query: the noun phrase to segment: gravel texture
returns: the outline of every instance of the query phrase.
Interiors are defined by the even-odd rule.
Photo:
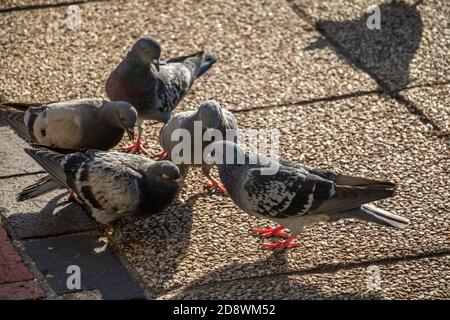
[[[410,0],[406,2],[398,1],[394,4],[390,1],[382,1],[379,5],[381,16],[381,29],[370,30],[366,25],[368,18],[371,14],[367,14],[367,8],[375,2],[368,0],[344,1],[327,0],[323,1],[305,0],[292,0],[291,4],[314,22],[315,26],[340,45],[354,61],[358,61],[361,67],[377,77],[385,88],[396,91],[411,85],[427,84],[431,82],[445,82],[450,80],[450,57],[447,53],[447,49],[450,45],[450,35],[448,25],[448,18],[450,14],[450,2],[445,0],[425,1],[415,6],[415,1]]]
[[[389,180],[399,184],[396,197],[378,203],[381,207],[410,218],[411,226],[402,231],[350,220],[331,224],[320,223],[306,229],[300,240],[302,246],[280,256],[259,248],[264,241],[250,233],[251,227],[264,226],[267,222],[249,216],[237,208],[228,197],[205,191],[199,171],[193,170],[188,177],[188,185],[175,204],[162,213],[145,219],[120,222],[122,239],[114,243],[155,297],[173,290],[167,297],[222,297],[221,281],[230,281],[230,297],[266,298],[271,297],[291,297],[290,292],[298,290],[298,297],[361,297],[366,268],[358,269],[357,265],[449,251],[449,168],[448,145],[395,100],[373,93],[378,86],[364,70],[375,74],[391,89],[448,80],[448,42],[442,27],[442,14],[434,4],[418,5],[423,27],[420,41],[414,45],[394,43],[394,53],[405,47],[407,52],[395,61],[370,60],[370,55],[355,49],[355,44],[370,46],[370,38],[357,39],[363,31],[355,27],[350,35],[337,24],[328,30],[332,40],[360,58],[359,68],[352,65],[325,41],[306,18],[345,21],[359,18],[366,10],[361,1],[349,3],[340,1],[312,2],[305,0],[299,4],[308,15],[299,17],[285,1],[181,1],[140,2],[136,0],[81,4],[83,23],[81,30],[68,30],[66,26],[66,7],[3,13],[0,20],[0,90],[8,99],[42,101],[104,96],[104,80],[138,37],[150,33],[160,39],[164,49],[163,58],[204,49],[218,53],[219,61],[197,84],[176,111],[195,108],[202,100],[214,98],[227,108],[235,111],[241,128],[280,130],[281,155],[301,162],[342,172]],[[448,287],[434,273],[440,271],[448,277],[441,260],[399,262],[405,275],[414,280],[401,286],[388,285],[375,297],[442,297]],[[444,85],[441,95],[435,89],[416,88],[403,91],[404,96],[425,110],[434,110],[433,99],[446,110],[446,93]],[[20,210],[11,195],[25,184],[28,178],[8,181],[0,198],[10,213]],[[148,149],[156,153],[159,149],[156,137],[161,124],[146,126]],[[333,283],[334,273],[314,275],[320,269],[355,268],[335,272],[339,280]],[[40,212],[44,199],[30,204],[29,213]],[[397,279],[394,264],[386,267],[387,279]],[[283,284],[281,273],[301,272]],[[263,290],[263,283],[253,278],[271,276],[264,281],[274,284]],[[436,284],[434,290],[418,286],[419,282]],[[217,290],[206,290],[204,295],[196,288],[206,285]],[[405,38],[417,33],[417,29],[405,32]],[[255,289],[248,291],[246,283],[254,283]],[[417,45],[414,56],[408,51]],[[420,265],[418,279],[414,267]],[[351,288],[353,274],[357,285]],[[427,274],[426,265],[434,271]]]
[[[450,272],[449,255],[444,257],[430,258],[412,261],[404,261],[386,265],[374,265],[330,272],[295,275],[285,275],[274,277],[234,281],[224,284],[194,288],[183,288],[162,296],[158,299],[279,299],[411,299],[450,299]],[[371,275],[370,270],[375,267],[379,269],[379,277]]]
[[[109,2],[91,3],[80,5],[82,12],[82,30],[68,30],[66,26],[66,8],[55,8],[3,14],[0,23],[0,43],[5,49],[0,52],[0,81],[2,89],[8,98],[26,100],[55,100],[94,96],[104,96],[104,83],[109,73],[125,54],[137,38],[150,33],[160,40],[163,47],[163,58],[192,52],[203,49],[216,52],[220,61],[195,85],[193,91],[179,108],[192,108],[207,98],[215,98],[224,103],[241,108],[275,104],[376,89],[375,84],[366,74],[353,70],[352,66],[342,63],[331,49],[309,51],[304,49],[320,35],[307,23],[299,19],[285,1],[243,1],[237,2],[229,0],[220,2],[207,1]]]
[[[415,105],[424,112],[426,116],[434,122],[442,131],[446,131],[450,130],[450,98],[449,94],[450,90],[450,85],[443,85],[441,86],[435,86],[428,88],[415,88],[402,91],[401,94],[410,101],[414,102]]]

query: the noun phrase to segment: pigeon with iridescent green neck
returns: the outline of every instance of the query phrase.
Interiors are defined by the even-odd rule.
[[[186,96],[196,79],[203,75],[217,60],[216,56],[211,53],[198,52],[194,54],[170,59],[160,62],[161,47],[158,41],[148,36],[140,39],[136,42],[123,60],[108,77],[106,84],[106,91],[110,99],[127,101],[135,106],[138,112],[138,137],[134,144],[125,150],[134,152],[140,150],[148,154],[141,142],[144,120],[154,120],[166,123],[170,120],[172,112],[180,101]]]

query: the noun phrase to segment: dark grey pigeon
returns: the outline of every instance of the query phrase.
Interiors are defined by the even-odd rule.
[[[402,228],[408,224],[409,220],[376,207],[367,203],[393,196],[395,187],[393,183],[339,174],[320,169],[314,169],[307,166],[286,160],[261,156],[257,157],[257,161],[250,161],[257,156],[247,153],[239,146],[231,142],[215,142],[212,146],[218,159],[224,159],[227,154],[230,160],[217,165],[221,180],[226,188],[231,199],[244,211],[251,215],[272,220],[281,225],[275,228],[255,229],[255,233],[260,233],[266,236],[276,235],[287,237],[287,241],[265,244],[265,248],[276,248],[281,251],[288,247],[299,246],[294,241],[294,237],[303,231],[303,227],[318,221],[334,221],[347,218],[354,218],[393,227]],[[293,234],[289,237],[283,230],[285,225]],[[277,168],[268,172],[268,168]]]
[[[203,173],[209,181],[206,187],[218,190],[226,194],[226,190],[220,182],[210,175],[211,165],[205,164],[203,160],[203,152],[208,145],[212,142],[208,140],[203,141],[203,134],[208,130],[215,129],[221,136],[220,140],[227,140],[227,134],[230,141],[237,142],[237,134],[238,127],[236,119],[231,112],[223,108],[222,109],[216,101],[212,100],[203,102],[197,110],[183,112],[176,115],[161,129],[159,138],[160,144],[164,151],[160,156],[175,160],[171,157],[173,149],[178,145],[183,144],[186,149],[190,149],[191,156],[185,158],[188,160],[181,163],[175,161],[179,166],[183,179],[187,174],[191,166],[200,166]],[[172,139],[172,134],[179,129],[183,129],[190,133],[190,140],[180,142],[176,139]],[[198,158],[202,161],[195,163],[195,142],[200,146],[197,151],[201,153]],[[196,122],[200,131],[196,134],[194,128]]]
[[[177,105],[186,95],[196,79],[202,76],[217,60],[216,56],[210,53],[199,52],[195,54],[169,59],[160,63],[161,48],[160,43],[151,37],[143,37],[136,42],[126,56],[109,76],[106,83],[106,91],[110,100],[122,100],[127,101],[134,105],[138,112],[138,136],[134,145],[126,149],[126,151],[142,151],[147,154],[149,153],[142,147],[141,138],[144,120],[154,120],[166,123],[170,120],[171,113]]]
[[[120,142],[126,131],[131,139],[134,135],[134,128],[137,118],[137,112],[130,103],[123,101],[110,102],[98,99],[82,99],[55,103],[41,104],[14,103],[12,102],[0,104],[0,117],[5,120],[16,133],[30,144],[34,144],[61,149],[79,150],[91,148],[103,150],[109,150]]]
[[[99,223],[106,224],[128,216],[148,215],[162,211],[171,204],[178,194],[182,181],[178,167],[169,161],[162,161],[156,162],[150,159],[134,155],[115,152],[106,152],[98,150],[88,150],[65,155],[42,148],[26,148],[24,152],[28,154],[46,170],[52,178],[47,184],[42,182],[28,188],[27,192],[31,192],[33,188],[50,188],[57,183],[56,187],[62,186],[71,190],[75,193],[82,207]],[[25,199],[27,195],[22,193],[18,196]]]

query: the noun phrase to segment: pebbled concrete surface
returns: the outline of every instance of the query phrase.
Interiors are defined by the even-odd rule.
[[[416,1],[377,1],[361,0],[353,1],[341,0],[337,1],[291,0],[291,5],[300,9],[300,14],[312,20],[315,26],[340,46],[345,49],[353,61],[358,61],[361,67],[375,76],[386,89],[397,91],[409,86],[437,82],[448,82],[450,78],[450,58],[446,52],[450,42],[450,36],[448,32],[448,17],[450,13],[450,4],[447,0],[422,1],[415,6]],[[381,21],[381,30],[367,28],[367,21],[371,14],[366,13],[369,5],[379,5]],[[322,47],[327,45],[320,40],[311,47]]]
[[[209,286],[183,288],[157,298],[159,299],[184,299],[188,300],[203,299],[328,299],[334,300],[367,299],[448,299],[450,295],[449,277],[450,271],[449,262],[449,256],[430,258],[386,264],[377,264],[336,271],[325,271],[307,274],[294,274],[235,281]]]
[[[447,85],[435,85],[448,80],[447,38],[442,18],[448,7],[425,1],[412,11],[406,7],[387,16],[386,37],[371,36],[359,27],[366,3],[362,1],[312,2],[308,0],[294,0],[306,13],[300,15],[292,10],[292,1],[231,2],[201,1],[143,3],[137,0],[81,4],[83,23],[81,31],[66,30],[66,7],[1,13],[0,43],[5,49],[0,52],[0,89],[9,99],[40,101],[104,95],[104,80],[136,38],[151,31],[162,43],[165,57],[183,54],[202,49],[216,51],[220,61],[199,81],[177,111],[196,108],[202,100],[216,98],[223,106],[235,111],[241,127],[278,129],[281,133],[281,155],[297,161],[346,173],[390,180],[398,184],[398,194],[393,198],[377,203],[380,207],[408,217],[412,223],[406,230],[395,230],[350,220],[332,224],[319,223],[307,229],[300,239],[302,246],[281,257],[259,248],[263,240],[250,234],[251,228],[268,223],[245,215],[227,197],[204,191],[199,171],[192,171],[188,178],[189,186],[175,203],[163,213],[145,219],[120,222],[122,238],[112,244],[136,273],[152,298],[317,298],[448,298],[449,212],[448,181],[450,177],[447,138],[435,136],[431,126],[423,123],[402,102],[377,93],[377,81],[386,89],[396,90],[434,121],[445,128]],[[15,202],[14,195],[38,175],[0,179],[0,205],[15,238],[45,237],[30,240],[42,273],[49,265],[59,277],[46,279],[62,293],[62,266],[78,251],[85,257],[91,257],[95,237],[69,233],[96,228],[77,207],[56,216],[51,215],[64,191],[21,204]],[[0,143],[6,151],[2,168],[14,174],[36,167],[20,150],[22,146],[6,127],[0,127]],[[371,264],[380,265],[384,287],[377,292],[367,292],[365,267]],[[114,298],[97,288],[103,286],[93,276],[86,292],[62,295],[70,299]],[[147,125],[146,138],[152,152],[160,151],[157,141],[159,125]],[[326,20],[331,43],[323,39],[313,23]],[[60,261],[48,253],[48,243],[54,241],[58,246]],[[420,32],[411,23],[418,15],[422,24]],[[159,15],[143,14],[156,8]],[[95,260],[97,270],[106,271],[97,265],[105,260]],[[76,237],[87,237],[85,241],[71,241]],[[336,53],[335,44],[345,49]],[[351,63],[357,57],[357,66]]]
[[[190,0],[182,2],[160,1],[156,3],[136,1],[80,4],[82,11],[82,29],[70,31],[66,26],[65,8],[57,8],[4,14],[0,23],[0,37],[5,48],[0,54],[1,66],[8,66],[0,76],[0,81],[5,83],[3,90],[9,99],[36,100],[70,99],[83,96],[104,96],[104,83],[109,73],[120,60],[138,37],[149,33],[159,39],[163,47],[163,58],[197,51],[202,49],[218,53],[219,62],[194,87],[193,91],[178,108],[192,108],[205,99],[216,98],[230,108],[241,108],[289,102],[293,99],[303,101],[327,96],[340,95],[357,91],[375,90],[376,86],[373,80],[364,73],[355,71],[352,66],[342,63],[331,48],[312,52],[304,49],[320,35],[304,21],[299,19],[284,0],[256,2],[252,1],[215,1],[199,2]]]
[[[450,98],[449,94],[450,90],[450,84],[447,85],[435,86],[428,88],[415,88],[402,91],[401,94],[410,101],[416,104],[417,107],[424,112],[426,116],[434,122],[442,131],[446,131],[450,130]]]
[[[46,277],[48,282],[57,294],[61,294],[72,293],[80,290],[85,291],[99,290],[103,299],[143,299],[145,296],[143,289],[139,283],[129,272],[108,244],[97,235],[82,233],[84,234],[68,235],[43,239],[36,239],[28,240],[25,244],[26,249],[34,260],[41,273]],[[80,274],[80,289],[69,288],[67,285],[68,278],[72,275],[74,271],[69,272],[69,266],[75,266],[79,268]]]

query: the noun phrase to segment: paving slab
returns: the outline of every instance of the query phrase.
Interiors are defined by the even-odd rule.
[[[16,201],[17,194],[25,187],[33,183],[44,175],[32,175],[0,180],[0,206],[2,210],[1,214],[5,216],[10,224],[13,228],[18,238],[22,239],[38,237],[52,236],[95,229],[97,225],[81,208],[78,204],[74,203],[69,204],[65,203],[68,193],[67,191],[61,189],[47,194],[38,198],[19,202]],[[24,153],[22,157],[27,157]]]
[[[399,262],[387,265],[377,265],[327,272],[297,275],[285,275],[274,277],[234,281],[222,284],[195,288],[183,288],[159,297],[159,299],[186,299],[190,300],[207,299],[330,299],[450,299],[450,265],[449,256]]]
[[[8,126],[1,122],[0,123],[0,178],[12,175],[42,171],[43,169],[33,160],[23,152],[23,148],[29,146],[24,141],[15,134],[13,132]]]
[[[450,4],[447,0],[425,1],[379,1],[361,0],[353,1],[341,0],[337,1],[331,0],[320,1],[308,0],[291,0],[291,4],[300,9],[300,14],[311,18],[317,28],[321,30],[347,52],[353,61],[358,61],[361,67],[376,76],[389,89],[395,91],[400,90],[410,85],[418,85],[433,82],[447,82],[450,78],[450,57],[446,53],[450,43],[450,34],[448,30],[448,18],[450,14]],[[367,20],[374,12],[367,13],[367,8],[372,5],[379,5],[381,21],[381,29],[368,29]],[[310,45],[311,49],[323,48],[326,44],[320,39]]]
[[[26,280],[32,280],[33,276],[25,265],[20,257],[17,252],[12,245],[4,228],[0,225],[0,284],[18,282],[22,282]]]
[[[425,88],[415,88],[404,90],[400,94],[413,103],[424,112],[426,116],[434,122],[442,131],[446,131],[450,130],[450,84],[446,85],[442,85]]]
[[[85,233],[42,239],[34,239],[26,241],[25,245],[26,249],[35,262],[39,270],[46,278],[49,284],[58,295],[80,291],[91,291],[97,289],[104,299],[144,299],[145,295],[140,283],[132,276],[108,244],[100,239],[98,235]],[[74,276],[79,271],[80,277],[80,288],[70,288],[66,283],[76,284],[76,280],[70,281],[69,277]]]
[[[122,223],[123,241],[120,245],[123,254],[137,270],[149,288],[155,291],[164,291],[198,281],[207,283],[287,272],[321,268],[325,266],[340,266],[363,261],[371,261],[417,255],[433,252],[445,252],[450,250],[450,241],[448,237],[450,207],[448,189],[449,174],[448,170],[447,145],[441,140],[433,136],[430,130],[400,104],[393,100],[372,95],[336,101],[247,112],[236,113],[241,128],[277,129],[281,132],[280,147],[282,156],[314,166],[326,168],[344,173],[389,180],[398,184],[398,191],[395,197],[377,203],[380,207],[409,218],[412,224],[404,230],[396,230],[372,224],[348,220],[331,224],[319,223],[306,229],[300,239],[302,246],[289,252],[282,258],[259,248],[264,241],[250,234],[251,228],[265,226],[268,222],[250,217],[235,206],[228,197],[206,193],[202,188],[202,179],[198,172],[191,172],[188,178],[188,189],[181,195],[182,201],[168,209],[164,214],[131,223]],[[227,271],[214,273],[213,277],[206,276],[216,269]]]
[[[244,1],[167,1],[152,2],[131,1],[90,3],[81,5],[82,30],[67,30],[65,8],[53,8],[4,14],[0,23],[0,43],[4,49],[0,53],[0,65],[2,69],[0,80],[4,84],[2,89],[10,99],[39,101],[67,99],[91,96],[104,97],[104,83],[109,73],[119,62],[136,39],[145,34],[151,34],[160,40],[163,47],[163,58],[197,51],[203,49],[217,53],[219,61],[194,87],[192,92],[179,109],[196,107],[201,101],[214,97],[229,107],[241,108],[352,93],[356,91],[376,90],[375,82],[367,75],[342,62],[331,49],[308,51],[304,49],[320,35],[309,24],[298,17],[284,0],[266,2]]]

